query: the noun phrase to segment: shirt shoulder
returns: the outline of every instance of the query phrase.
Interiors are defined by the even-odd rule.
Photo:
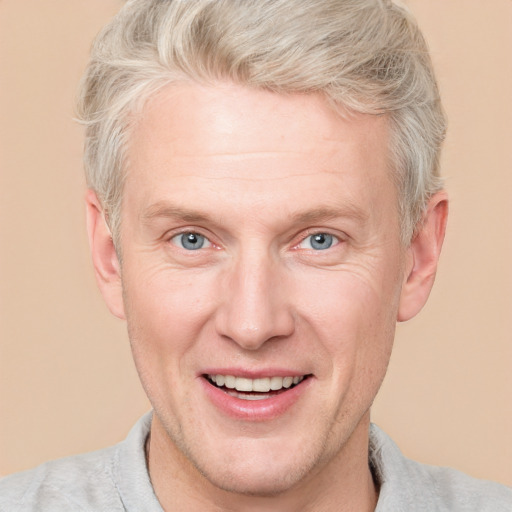
[[[421,464],[407,459],[407,465],[412,486],[420,496],[424,496],[427,503],[435,503],[438,510],[443,510],[457,512],[512,512],[512,490],[508,487],[495,482],[477,479],[451,468],[439,467]]]
[[[125,440],[114,446],[98,451],[48,462],[34,469],[16,474],[0,479],[0,512],[108,512],[128,511],[133,512],[163,512],[153,490],[147,469],[144,446],[151,426],[152,412],[142,417],[133,427]]]
[[[433,510],[456,512],[512,512],[512,489],[497,483],[474,478],[454,469],[427,465],[408,459],[404,456],[396,445],[384,432],[372,424],[370,431],[370,462],[381,487],[380,495],[376,512],[429,512]]]
[[[124,510],[112,474],[112,469],[116,453],[116,446],[102,450],[48,462],[34,469],[11,475],[0,480],[0,512],[65,511],[77,511],[108,510],[114,512]]]

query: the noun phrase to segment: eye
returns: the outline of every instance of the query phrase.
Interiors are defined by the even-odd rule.
[[[172,237],[171,242],[175,245],[186,250],[192,251],[201,249],[207,247],[211,246],[211,242],[204,236],[200,234],[193,232],[185,232]]]
[[[326,233],[315,233],[305,238],[299,245],[300,248],[306,249],[321,250],[325,250],[330,248],[338,243],[339,239],[333,235]]]

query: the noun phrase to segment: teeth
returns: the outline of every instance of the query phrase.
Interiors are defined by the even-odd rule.
[[[287,377],[283,378],[283,387],[288,388],[293,384],[293,377]]]
[[[230,389],[234,389],[235,388],[236,380],[234,376],[224,376],[226,377],[220,376],[222,380],[223,377],[225,381],[224,385],[228,388]]]
[[[253,389],[252,380],[250,379],[245,378],[237,377],[235,381],[235,389],[238,391],[242,391],[249,392],[253,391]]]
[[[281,377],[272,377],[270,380],[270,389],[273,390],[278,390],[282,388],[283,386],[283,378]]]
[[[267,393],[272,390],[275,391],[289,388],[293,385],[299,384],[304,378],[304,376],[300,376],[272,377],[252,379],[240,377],[236,377],[229,375],[208,375],[209,380],[220,387],[224,386],[229,389],[233,389],[240,392],[250,392]]]
[[[229,394],[238,398],[251,401],[262,400],[269,398],[270,398],[270,395],[266,394],[254,394],[238,393],[234,391],[228,391]]]
[[[254,379],[252,382],[252,390],[256,392],[266,392],[270,391],[270,378],[262,378],[258,379]]]

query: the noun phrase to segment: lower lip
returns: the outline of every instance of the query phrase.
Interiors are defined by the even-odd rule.
[[[305,379],[300,383],[292,388],[264,399],[254,400],[245,400],[230,395],[219,388],[213,385],[204,377],[200,377],[204,389],[206,394],[212,403],[223,413],[235,419],[251,421],[255,422],[260,421],[268,421],[281,416],[298,401],[301,396],[308,388],[312,379],[311,377]]]

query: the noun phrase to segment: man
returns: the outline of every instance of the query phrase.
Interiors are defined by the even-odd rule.
[[[277,510],[282,511],[511,510],[512,492],[502,486],[473,480],[451,470],[426,467],[404,459],[392,441],[369,421],[369,409],[382,381],[389,360],[396,322],[410,319],[423,307],[432,286],[446,226],[447,200],[439,175],[439,151],[446,130],[437,88],[423,39],[410,15],[390,2],[374,0],[131,0],[98,38],[82,88],[80,111],[86,130],[86,153],[88,230],[98,283],[112,314],[126,320],[136,367],[155,412],[139,421],[125,442],[100,452],[58,461],[4,480],[0,485],[1,510]]]

